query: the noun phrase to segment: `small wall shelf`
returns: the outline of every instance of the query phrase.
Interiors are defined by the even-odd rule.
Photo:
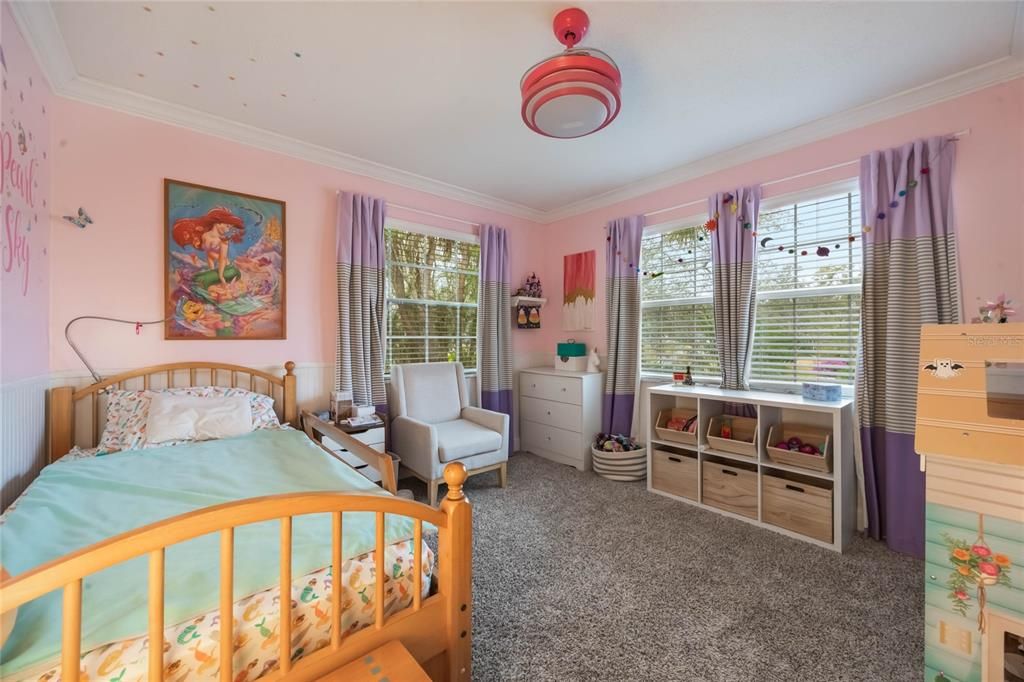
[[[753,391],[736,391],[700,386],[677,387],[672,384],[650,388],[647,398],[648,491],[668,497],[839,552],[850,543],[854,530],[856,497],[853,452],[853,410],[850,398],[834,402],[811,401],[795,395]],[[785,423],[800,424],[827,429],[831,434],[832,472],[825,472],[771,461],[766,450],[769,428]],[[727,403],[745,406],[756,416],[753,457],[714,449],[706,437],[714,419],[722,417]],[[697,445],[691,445],[659,438],[656,429],[660,412],[678,408],[697,411]],[[733,505],[743,513],[728,511]]]
[[[511,307],[526,306],[542,306],[547,303],[547,298],[538,298],[523,296],[511,296]]]

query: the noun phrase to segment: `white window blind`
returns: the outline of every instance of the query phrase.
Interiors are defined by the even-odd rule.
[[[712,276],[710,243],[699,225],[691,225],[675,230],[643,236],[641,248],[641,270],[647,274],[641,276],[641,372],[646,373],[665,373],[684,370],[688,365],[695,376],[719,377],[720,372],[715,341],[712,299]]]
[[[387,317],[385,372],[395,363],[460,361],[470,370],[476,367],[477,302],[479,275],[479,245],[435,235],[425,234],[388,227],[385,231],[386,253],[385,257]]]
[[[853,384],[859,324],[862,260],[859,192],[845,192],[760,212],[758,228],[757,305],[751,380],[769,382],[825,381],[846,384]],[[771,238],[764,248],[759,243],[765,238]]]

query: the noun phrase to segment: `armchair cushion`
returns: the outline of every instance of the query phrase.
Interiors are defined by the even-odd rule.
[[[395,385],[397,402],[396,414],[400,416],[409,416],[426,423],[432,424],[459,419],[462,408],[468,404],[462,364],[458,363],[420,363],[392,366],[392,381]]]
[[[450,421],[433,424],[436,433],[438,453],[441,462],[449,462],[488,452],[499,450],[502,446],[503,439],[502,434],[465,419],[458,419]]]

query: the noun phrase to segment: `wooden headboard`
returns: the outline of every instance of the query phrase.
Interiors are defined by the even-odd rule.
[[[185,362],[150,366],[122,373],[84,387],[64,386],[52,388],[50,392],[48,421],[49,431],[49,462],[53,462],[67,453],[75,446],[94,447],[98,444],[105,420],[106,399],[109,390],[142,390],[213,385],[240,388],[267,395],[274,399],[277,413],[282,422],[298,427],[298,410],[296,394],[295,362],[285,362],[283,376],[276,376],[263,371],[238,365],[207,362]],[[225,383],[220,383],[224,377],[230,377]]]

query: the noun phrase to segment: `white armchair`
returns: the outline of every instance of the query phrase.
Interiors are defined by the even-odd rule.
[[[509,440],[509,415],[470,406],[462,363],[421,363],[391,366],[391,373],[389,410],[394,417],[391,426],[391,449],[401,457],[402,464],[428,485],[429,501],[432,506],[436,504],[438,487],[443,480],[443,469],[448,462],[460,460],[471,475],[498,469],[500,487],[506,487]]]

